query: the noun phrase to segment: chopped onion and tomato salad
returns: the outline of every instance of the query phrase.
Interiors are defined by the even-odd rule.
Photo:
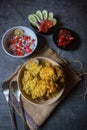
[[[11,54],[17,56],[21,56],[26,55],[32,52],[35,45],[35,39],[30,36],[26,34],[25,33],[24,31],[23,34],[22,34],[18,32],[16,34],[14,33],[7,44],[8,44],[8,48]],[[15,31],[16,33],[16,30]]]

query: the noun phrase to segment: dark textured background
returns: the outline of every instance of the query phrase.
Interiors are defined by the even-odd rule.
[[[61,26],[66,27],[71,29],[78,34],[79,40],[79,47],[74,50],[67,50],[69,51],[58,49],[56,46],[52,38],[53,34],[44,36],[42,35],[37,35],[39,40],[38,47],[38,49],[42,47],[46,44],[47,44],[63,57],[70,61],[76,60],[80,60],[83,64],[83,71],[87,71],[87,1],[85,0],[72,0],[74,1],[68,0],[14,0],[0,0],[0,41],[5,31],[14,26],[21,25],[28,27],[32,29],[27,18],[28,15],[34,12],[39,9],[41,10],[46,9],[49,11],[53,11],[55,16],[57,17],[59,22],[59,26]],[[83,101],[83,96],[80,96],[80,94],[83,94],[85,90],[84,79],[72,90],[72,91],[60,105],[56,108],[48,119],[44,124],[39,130],[87,130],[87,100]],[[1,82],[6,78],[15,70],[17,66],[23,63],[27,60],[30,58],[28,57],[24,59],[15,59],[5,54],[2,49],[1,44],[0,45],[0,82]],[[12,129],[8,106],[2,93],[2,90],[0,86],[0,130],[10,130]],[[17,117],[19,128],[21,130],[23,129],[22,121],[18,115],[17,116]],[[75,63],[74,64],[74,69],[80,71],[79,68],[79,64]]]

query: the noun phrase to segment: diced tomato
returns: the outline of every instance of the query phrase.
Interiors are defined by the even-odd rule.
[[[17,52],[20,52],[21,50],[21,48],[19,48],[18,47]]]
[[[31,43],[32,41],[32,43],[35,42],[35,39],[32,39]]]
[[[53,25],[53,24],[51,20],[45,20],[42,22],[41,23],[39,26],[39,30],[37,31],[42,32],[46,33]]]
[[[20,45],[18,44],[15,46],[18,48],[20,48]]]
[[[31,37],[29,36],[27,36],[27,40],[31,40]]]
[[[23,52],[21,51],[17,51],[17,55],[20,56],[24,55],[23,54]]]
[[[26,45],[22,47],[24,47],[25,50],[27,47]]]
[[[27,36],[25,35],[22,36],[24,40],[27,40]]]
[[[64,35],[65,34],[71,34],[70,31],[63,29],[61,29],[59,33],[60,34]]]
[[[22,41],[18,41],[18,44],[21,45],[22,43]]]
[[[14,34],[8,43],[7,43],[9,48],[11,51],[11,52],[13,55],[22,56],[33,51],[31,50],[33,49],[29,48],[30,45],[34,43],[35,39],[31,39],[31,37],[29,36],[24,35],[22,36],[14,36]]]
[[[32,49],[31,48],[27,48],[26,51],[26,53],[28,53],[32,52]]]
[[[74,39],[74,38],[71,33],[71,32],[65,29],[61,29],[59,32],[58,36],[58,40],[57,43],[58,41],[58,46],[64,47],[70,44]]]

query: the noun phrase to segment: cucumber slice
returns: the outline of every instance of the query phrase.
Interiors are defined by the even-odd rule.
[[[18,29],[15,30],[14,33],[16,36],[22,36],[24,32],[23,31],[23,30],[18,28]]]
[[[33,26],[36,26],[37,19],[33,16],[35,15],[30,15],[29,14],[28,19]]]
[[[58,21],[54,18],[50,18],[49,21],[50,19],[53,23],[53,26],[55,26],[57,22]]]
[[[43,20],[43,16],[41,11],[39,9],[38,11],[37,9],[36,14],[41,20]]]
[[[36,18],[36,20],[39,22],[41,22],[41,19],[35,14],[32,15]]]
[[[48,18],[48,14],[47,10],[43,10],[42,12],[43,16],[43,19],[47,19]]]
[[[48,17],[48,19],[53,18],[53,12],[49,12]]]

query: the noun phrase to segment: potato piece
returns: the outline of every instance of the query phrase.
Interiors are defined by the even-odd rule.
[[[41,79],[46,79],[47,80],[51,78],[55,75],[55,72],[53,68],[51,67],[45,67],[40,70],[40,75]]]
[[[40,80],[35,88],[32,92],[32,98],[35,99],[41,97],[43,97],[45,94],[47,90],[46,83],[44,80]]]

